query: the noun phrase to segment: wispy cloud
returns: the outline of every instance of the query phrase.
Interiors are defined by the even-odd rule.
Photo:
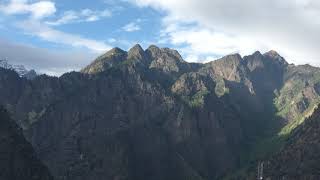
[[[215,31],[205,27],[201,27],[200,25],[196,24],[181,23],[171,19],[164,19],[163,22],[164,29],[161,32],[159,43],[167,43],[172,44],[177,47],[184,56],[187,61],[198,62],[206,62],[213,57],[217,58],[223,56],[227,54],[236,53],[240,53],[244,55],[250,54],[255,51],[258,46],[260,51],[266,51],[267,49],[261,42],[243,37],[235,36],[223,32]]]
[[[141,28],[139,24],[141,21],[141,19],[138,19],[134,21],[129,23],[122,27],[123,30],[127,32],[132,32],[141,30]]]
[[[110,17],[112,16],[112,12],[110,10],[106,9],[102,11],[97,11],[89,9],[84,9],[80,11],[74,11],[72,10],[64,12],[62,16],[58,19],[54,21],[47,21],[46,24],[51,25],[57,26],[60,25],[74,23],[87,22],[91,22],[100,20],[103,18]]]
[[[47,25],[37,21],[28,20],[21,22],[17,23],[17,26],[25,31],[27,34],[38,37],[46,41],[47,41],[60,44],[70,45],[74,47],[84,47],[93,51],[100,52],[102,52],[111,48],[110,46],[103,42],[85,38],[78,35],[75,35],[56,30],[48,26]]]
[[[54,43],[66,45],[79,48],[86,48],[94,52],[102,52],[111,48],[109,45],[102,41],[98,41],[93,39],[86,38],[79,35],[67,33],[56,29],[50,26],[44,22],[47,17],[55,15],[56,9],[55,4],[50,1],[40,1],[33,3],[27,0],[11,0],[4,4],[0,4],[0,11],[8,15],[28,14],[28,16],[14,23],[17,27],[21,29],[26,34],[34,36],[46,41]],[[103,17],[111,16],[111,14],[108,10],[98,11],[94,11],[89,9],[85,9],[79,12],[73,12],[69,11],[65,13],[65,16],[57,21],[53,25],[68,23],[72,21],[95,21]]]
[[[37,19],[41,19],[52,15],[56,12],[55,3],[51,1],[41,1],[33,3],[28,3],[28,1],[24,0],[12,0],[7,4],[0,4],[0,11],[8,15],[23,14],[30,14],[32,18]]]

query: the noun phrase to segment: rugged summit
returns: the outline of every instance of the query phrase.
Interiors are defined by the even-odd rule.
[[[127,52],[116,47],[99,57],[81,71],[66,73],[60,77],[38,76],[31,80],[22,78],[12,70],[0,68],[0,101],[12,114],[17,123],[22,127],[26,139],[31,143],[39,157],[57,180],[98,180],[103,179],[132,180],[193,179],[206,180],[228,178],[237,170],[250,164],[256,165],[259,160],[268,158],[264,155],[280,150],[273,145],[283,143],[278,136],[286,136],[303,122],[304,118],[312,112],[319,100],[320,69],[314,67],[289,65],[277,52],[271,51],[263,54],[259,52],[243,57],[238,54],[229,55],[215,61],[203,64],[185,62],[177,51],[167,48],[160,48],[153,45],[143,51],[140,45],[136,45]],[[260,144],[276,148],[266,151]]]

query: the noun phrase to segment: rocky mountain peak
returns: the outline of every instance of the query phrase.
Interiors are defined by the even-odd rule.
[[[184,61],[182,57],[178,51],[173,49],[167,48],[162,48],[162,51],[172,55],[178,59],[178,60],[183,61]]]
[[[133,50],[144,51],[140,44],[135,44],[129,51],[129,52]]]
[[[188,63],[184,61],[182,57],[178,52],[178,51],[168,48],[160,48],[154,45],[151,45],[146,51],[147,55],[151,62],[149,67],[152,68],[160,70],[163,72],[168,73],[177,73],[183,71],[184,71],[189,67]]]
[[[274,50],[271,50],[267,52],[263,55],[272,56],[270,57],[275,57],[280,56],[278,52]]]
[[[148,53],[149,58],[151,58],[153,60],[160,56],[161,56],[162,52],[161,54],[161,49],[158,47],[154,45],[150,45],[146,50],[147,55]]]
[[[264,58],[262,54],[258,51],[257,51],[251,55],[247,56],[244,57],[245,63],[246,61],[247,66],[251,72],[257,69],[258,68],[264,68],[264,64],[263,60]]]
[[[37,72],[36,74],[35,70],[30,70],[26,69],[23,65],[13,65],[9,63],[6,59],[2,59],[2,61],[0,58],[0,66],[1,68],[13,70],[18,73],[20,77],[24,77],[28,79],[33,79],[37,76]]]
[[[81,71],[82,73],[93,74],[97,73],[102,72],[107,69],[126,60],[127,56],[127,52],[117,47],[108,51],[104,54],[100,56],[89,65],[82,70]]]
[[[112,50],[107,51],[106,55],[112,55],[123,54],[127,52],[123,50],[120,48],[116,47],[114,48],[110,49]]]
[[[237,81],[237,82],[241,81],[244,77],[246,73],[246,70],[243,61],[242,56],[241,58],[240,54],[233,54],[222,57],[221,59],[220,59],[213,61],[212,62],[208,64],[208,66],[214,74],[224,78],[224,79],[232,81]]]
[[[160,48],[155,45],[151,45],[147,48],[146,52],[147,51],[152,54],[155,55],[160,54],[161,50]]]
[[[229,67],[234,68],[240,65],[240,63],[241,65],[243,60],[240,54],[236,53],[237,54],[232,54],[225,56],[220,59],[216,60],[212,62],[211,61],[212,65],[218,65],[218,63],[221,67],[221,68],[225,67]]]
[[[141,62],[150,68],[154,68],[162,71],[167,73],[170,72],[178,72],[181,70],[185,70],[186,68],[190,68],[190,65],[182,59],[181,55],[175,50],[167,48],[160,48],[152,44],[145,52],[142,48],[138,43],[127,52],[119,48],[114,48],[99,57],[92,63],[80,72],[92,74],[103,71],[114,66],[124,62],[125,61],[132,61],[137,62],[137,60]]]
[[[128,59],[132,59],[143,60],[146,58],[146,55],[144,51],[140,45],[138,44],[134,45],[128,52]]]
[[[183,59],[181,55],[180,56],[179,52],[173,49],[167,48],[160,48],[154,45],[152,45],[146,50],[153,58],[159,56],[160,56],[165,54],[172,57],[173,58],[179,61],[183,61]]]
[[[274,61],[279,63],[279,65],[288,65],[287,61],[277,52],[275,50],[271,50],[269,51],[264,54],[264,57],[268,58]]]
[[[238,53],[233,53],[235,54],[231,54],[224,57],[223,58],[227,60],[240,61],[242,61],[242,58],[240,54]]]
[[[260,51],[255,51],[253,54],[253,56],[258,57],[262,57],[263,56]]]

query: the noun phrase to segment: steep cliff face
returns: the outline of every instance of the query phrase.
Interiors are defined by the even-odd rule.
[[[186,63],[176,50],[151,46],[145,51],[137,44],[127,52],[116,47],[99,57],[80,72],[69,72],[58,78],[42,75],[30,80],[20,77],[13,71],[0,68],[0,102],[6,106],[23,129],[25,137],[33,146],[37,154],[48,167],[56,179],[88,180],[111,179],[128,179],[133,180],[148,179],[152,180],[171,179],[220,179],[224,175],[246,164],[257,142],[275,136],[281,128],[292,125],[288,115],[278,116],[284,108],[303,116],[316,101],[320,87],[316,74],[320,72],[318,68],[304,68],[288,65],[280,55],[273,51],[263,54],[257,52],[249,56],[230,55],[206,64]],[[290,82],[297,82],[293,79],[300,79],[305,82],[301,88],[291,92]],[[292,104],[288,103],[301,95],[305,98]]]
[[[40,161],[37,156],[32,147],[25,139],[21,131],[18,127],[13,120],[11,120],[6,110],[0,107],[0,162],[0,179],[3,180],[53,180],[53,179],[48,170]]]

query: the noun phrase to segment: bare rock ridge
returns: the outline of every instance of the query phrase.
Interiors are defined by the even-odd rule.
[[[138,44],[127,51],[114,48],[99,57],[79,72],[66,73],[60,77],[38,76],[30,80],[21,77],[14,71],[0,67],[0,103],[11,113],[13,118],[22,129],[25,137],[32,145],[38,157],[47,167],[56,180],[97,180],[106,179],[129,180],[174,180],[181,179],[204,180],[221,179],[229,177],[242,168],[257,164],[258,160],[268,160],[272,156],[266,156],[266,149],[276,148],[267,152],[273,155],[281,150],[275,144],[283,145],[281,139],[290,135],[315,108],[320,101],[320,69],[315,67],[290,65],[277,53],[273,51],[262,54],[258,51],[251,55],[242,57],[238,54],[229,55],[205,64],[186,62],[176,50],[151,46],[145,50]],[[271,148],[260,148],[260,143]]]
[[[126,60],[127,56],[127,52],[124,51],[119,48],[114,48],[102,55],[95,60],[88,66],[84,68],[81,72],[92,74],[101,72],[113,66]]]
[[[139,44],[137,44],[131,48],[128,52],[128,59],[140,60],[144,61],[142,60],[146,60],[147,56],[146,58],[146,54],[142,48]]]
[[[176,74],[190,70],[191,65],[184,61],[179,53],[175,50],[167,48],[159,48],[153,45],[144,51],[141,46],[137,44],[129,50],[129,52],[124,51],[118,48],[114,48],[103,55],[97,58],[93,63],[82,70],[81,72],[87,73],[91,74],[100,72],[107,68],[108,68],[114,65],[137,60],[140,60],[143,64],[151,69],[157,69],[168,74],[176,73]]]

